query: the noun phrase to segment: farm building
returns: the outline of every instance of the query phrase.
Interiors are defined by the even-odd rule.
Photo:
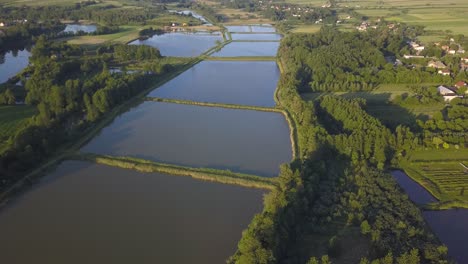
[[[450,70],[446,69],[441,69],[438,71],[438,75],[439,74],[446,76],[449,76],[451,74]]]
[[[431,60],[428,64],[427,66],[430,67],[438,69],[442,69],[446,68],[446,66],[443,62],[439,61],[437,61]]]

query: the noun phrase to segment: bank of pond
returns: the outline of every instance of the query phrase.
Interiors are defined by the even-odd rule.
[[[31,55],[30,50],[24,48],[19,50],[11,50],[7,52],[0,55],[0,84],[5,82],[16,75],[29,65],[29,58]]]
[[[97,136],[81,149],[82,152],[118,156],[126,156],[183,166],[211,168],[228,170],[268,177],[274,177],[278,175],[280,164],[288,162],[292,159],[292,149],[289,134],[289,128],[284,116],[280,113],[208,107],[158,102],[145,102],[140,105],[117,117],[112,124],[102,130]]]
[[[466,245],[466,240],[468,236],[468,209],[449,209],[451,210],[431,211],[424,211],[423,216],[433,231],[441,241],[443,243],[448,246],[449,251],[449,255],[459,263],[468,263],[468,253]],[[408,195],[413,202],[420,205],[438,201],[427,190],[413,180],[402,171],[396,170],[398,171],[392,171],[391,174]]]
[[[31,189],[17,198],[0,212],[0,246],[2,250],[2,262],[7,263],[168,263],[224,263],[225,259],[234,253],[242,232],[252,220],[254,214],[261,211],[262,205],[263,190],[195,180],[187,177],[178,177],[155,173],[143,173],[80,161],[65,161]]]

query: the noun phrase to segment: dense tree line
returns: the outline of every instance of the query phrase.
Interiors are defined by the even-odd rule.
[[[297,49],[284,48],[285,43],[280,53],[283,69],[279,84],[278,96],[280,103],[292,117],[297,130],[298,143],[300,151],[299,158],[288,165],[282,166],[277,188],[265,197],[263,212],[257,215],[244,233],[239,243],[237,252],[230,258],[229,263],[331,263],[334,259],[342,256],[354,258],[353,263],[427,263],[447,263],[447,250],[429,230],[419,210],[400,189],[390,175],[383,172],[383,166],[407,148],[412,148],[414,137],[409,129],[400,125],[394,133],[364,111],[365,102],[361,100],[351,100],[330,96],[326,96],[315,103],[303,101],[300,94],[311,80],[309,76],[304,75],[304,65],[309,58],[306,54],[296,53]],[[345,240],[362,241],[360,237],[368,241],[362,245],[367,249],[362,252],[351,252],[344,246]],[[310,241],[316,239],[325,240],[320,247],[312,246]],[[358,229],[358,233],[344,232]]]
[[[385,60],[387,56],[399,56],[407,49],[405,40],[415,32],[402,24],[397,30],[392,29],[382,26],[377,29],[366,32],[342,32],[333,27],[323,27],[318,34],[294,34],[285,38],[281,45],[281,52],[287,52],[292,56],[286,59],[300,68],[301,92],[314,91],[364,91],[371,90],[381,83],[414,83],[451,81],[450,77],[444,76],[431,71],[402,66],[395,66]]]
[[[107,65],[113,63],[120,63],[124,59],[131,61],[135,60],[141,48],[136,46],[123,48],[119,46],[109,48],[108,54],[103,49],[101,54],[94,56],[90,56],[81,48],[62,43],[50,42],[42,36],[38,40],[32,52],[31,60],[32,64],[29,69],[30,75],[25,85],[27,93],[26,103],[36,107],[38,112],[24,127],[20,129],[4,143],[4,152],[0,153],[0,188],[5,188],[14,182],[17,178],[52,154],[57,148],[67,142],[72,142],[97,120],[118,105],[146,89],[159,78],[159,74],[143,72],[130,74],[123,73],[110,73]],[[172,62],[160,57],[159,50],[147,47],[142,49],[144,54],[140,59],[151,62],[160,58],[161,63]],[[130,52],[124,56],[113,48],[124,53]]]
[[[130,8],[117,8],[111,5],[57,5],[56,5],[34,7],[26,6],[20,8],[12,7],[3,7],[0,11],[0,19],[9,22],[9,21],[24,20],[33,21],[37,23],[38,21],[63,20],[71,20],[75,21],[82,20],[90,20],[100,24],[109,25],[143,24],[148,20],[155,18],[159,14],[165,11],[165,7],[158,5],[152,7]]]
[[[435,113],[431,119],[425,121],[421,120],[417,122],[422,131],[421,136],[425,147],[442,148],[450,148],[451,143],[455,148],[466,147],[468,146],[468,134],[465,132],[468,131],[468,103],[466,98],[461,100],[461,98],[452,100],[451,104],[447,106],[439,112]]]
[[[16,49],[32,43],[34,37],[38,37],[40,35],[45,35],[49,37],[53,37],[58,35],[66,27],[58,21],[52,21],[41,23],[31,22],[31,21],[19,23],[18,24],[12,25],[5,29],[1,29],[0,38],[0,52],[4,52],[10,49]]]

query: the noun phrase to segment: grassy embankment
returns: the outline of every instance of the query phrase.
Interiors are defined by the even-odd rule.
[[[229,57],[221,57],[211,56],[213,57],[209,57],[205,58],[205,60],[212,61],[276,61],[276,58],[271,56],[249,56]]]
[[[238,185],[251,188],[272,189],[276,183],[276,179],[257,176],[248,174],[232,172],[228,170],[222,170],[207,168],[197,168],[175,165],[156,162],[140,159],[128,157],[119,157],[103,155],[99,155],[86,153],[87,154],[77,154],[70,157],[72,159],[90,161],[95,163],[143,172],[161,173],[182,176],[188,176],[200,180],[209,181],[227,184]]]
[[[410,154],[409,161],[403,162],[400,165],[407,175],[417,182],[432,194],[436,198],[440,201],[429,204],[425,206],[426,209],[435,210],[440,210],[454,208],[468,208],[468,171],[462,165],[468,166],[468,149],[440,149],[438,150],[421,150]]]
[[[281,113],[282,111],[281,109],[277,108],[268,107],[254,106],[246,105],[230,104],[218,103],[202,102],[187,100],[172,99],[153,97],[146,97],[146,101],[162,102],[171,103],[190,105],[202,106],[207,107],[212,107],[232,109],[240,109],[257,111],[272,112],[277,112]]]

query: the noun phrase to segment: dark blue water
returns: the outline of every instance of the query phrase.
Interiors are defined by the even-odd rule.
[[[423,215],[433,231],[444,244],[448,246],[450,256],[454,258],[459,264],[468,263],[468,209],[450,209],[452,210],[434,211],[427,211],[423,212]],[[392,174],[399,184],[406,192],[413,202],[421,204],[437,201],[433,196],[422,187],[401,171],[392,171]]]
[[[152,91],[148,96],[155,97],[189,100],[201,102],[223,103],[272,107],[275,105],[274,94],[279,76],[279,70],[275,61],[253,62],[229,61],[205,61],[196,65],[182,74],[158,88]]]
[[[153,102],[146,102],[118,117],[87,145],[82,148],[83,152],[135,157],[162,162],[187,166],[226,169],[236,172],[250,173],[268,177],[278,176],[280,164],[290,162],[292,156],[292,152],[288,125],[283,115],[278,113],[231,109]]]
[[[136,40],[130,43],[130,45],[146,45],[158,48],[163,56],[188,57],[195,57],[200,55],[204,52],[215,46],[217,41],[223,42],[223,38],[221,33],[198,33],[176,32],[171,33],[166,33],[161,35],[157,35],[145,40]]]
[[[276,56],[279,46],[279,42],[232,42],[224,47],[218,52],[212,54],[211,56],[216,57],[227,57],[250,56]]]

